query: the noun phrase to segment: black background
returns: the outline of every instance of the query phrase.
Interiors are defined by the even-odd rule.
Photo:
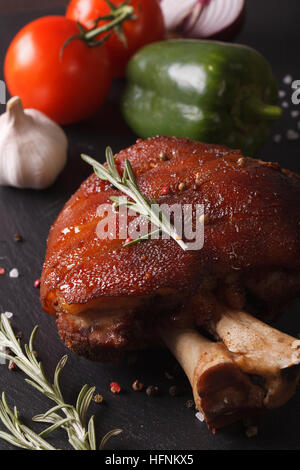
[[[256,419],[259,426],[259,435],[251,439],[246,438],[242,424],[236,424],[213,435],[194,416],[194,412],[185,408],[185,401],[192,397],[185,377],[180,373],[175,381],[168,381],[164,375],[164,371],[170,371],[175,363],[167,351],[149,351],[125,358],[122,364],[115,366],[106,366],[94,364],[70,354],[69,362],[63,376],[63,389],[67,401],[74,401],[81,386],[86,383],[96,386],[105,399],[102,405],[92,404],[91,410],[96,416],[98,437],[115,427],[124,429],[123,434],[109,442],[107,449],[131,449],[300,449],[299,413],[300,407],[300,395],[296,396],[283,408],[266,414]],[[96,116],[86,122],[66,128],[70,145],[68,165],[54,186],[48,190],[39,192],[0,188],[0,265],[9,270],[15,267],[20,270],[19,279],[10,279],[7,275],[0,278],[0,311],[14,312],[13,323],[27,338],[35,324],[41,325],[36,347],[48,373],[52,373],[59,358],[66,353],[66,348],[58,339],[54,319],[45,315],[41,309],[38,290],[33,287],[34,280],[39,278],[45,252],[45,244],[50,226],[66,201],[89,172],[89,168],[80,160],[79,155],[83,151],[101,159],[106,145],[110,144],[115,152],[135,142],[135,138],[120,117],[118,101],[123,82],[115,84],[108,102]],[[279,83],[279,87],[287,92],[286,100],[289,106],[280,122],[275,126],[274,133],[285,133],[290,128],[296,129],[297,119],[290,118],[290,111],[298,107],[291,104],[292,89],[282,83],[283,77],[290,73],[294,79],[300,79],[299,54],[299,29],[300,7],[299,0],[248,0],[246,22],[236,41],[254,47],[264,54],[271,64]],[[0,13],[0,61],[2,61],[9,43],[17,31],[29,21],[44,14],[63,13],[66,2],[62,0],[11,0],[7,2],[1,0]],[[19,372],[9,372],[6,366],[0,364],[0,391],[5,391],[10,404],[16,404],[28,424],[32,416],[45,411],[52,406],[47,399],[24,383],[24,376]],[[296,171],[300,171],[299,141],[290,142],[284,137],[280,144],[275,144],[271,139],[260,153],[262,159],[279,161],[281,165]],[[277,327],[296,336],[300,331],[299,303],[279,321]],[[159,398],[148,398],[144,392],[136,393],[131,390],[131,384],[137,378],[145,383],[159,385],[162,393]],[[168,395],[168,387],[174,383],[179,383],[184,391],[184,396],[173,398]],[[112,395],[108,388],[111,381],[117,381],[126,389],[121,395]],[[59,430],[52,441],[57,447],[65,448],[65,436]],[[16,244],[12,238],[15,233],[23,234],[25,243]],[[11,449],[9,445],[0,440],[0,449]]]

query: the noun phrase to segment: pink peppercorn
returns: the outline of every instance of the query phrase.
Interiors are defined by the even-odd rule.
[[[112,393],[120,393],[121,389],[121,386],[116,382],[112,382],[110,385],[110,389]]]

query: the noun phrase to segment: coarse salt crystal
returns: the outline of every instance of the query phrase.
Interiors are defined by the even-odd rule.
[[[202,422],[204,421],[204,416],[201,412],[197,412],[195,415],[198,420]]]
[[[79,233],[80,231],[79,227],[75,227],[74,231],[75,233]]]
[[[9,272],[9,277],[12,278],[17,278],[19,277],[19,273],[18,269],[14,268]]]
[[[298,110],[295,110],[291,111],[291,117],[294,118],[298,117],[300,114],[300,112]]]
[[[300,136],[298,132],[292,129],[289,129],[286,134],[287,139],[290,140],[295,140],[299,139]]]
[[[283,80],[283,83],[289,85],[291,84],[292,80],[293,80],[291,74],[290,76],[289,74],[285,76]]]
[[[285,97],[286,93],[284,90],[279,90],[278,94],[279,98],[281,98]]]
[[[70,232],[70,229],[66,228],[63,230],[62,229],[62,233],[65,235]]]
[[[281,104],[282,108],[288,108],[289,107],[289,103],[287,101],[283,101]]]
[[[11,312],[5,312],[4,315],[9,319],[13,317],[13,313]]]
[[[280,134],[276,134],[273,136],[273,140],[275,143],[279,143],[282,139],[282,135]]]

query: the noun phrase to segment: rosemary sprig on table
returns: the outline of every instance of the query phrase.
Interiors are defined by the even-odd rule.
[[[115,164],[113,153],[111,147],[106,147],[106,166],[98,162],[86,154],[81,155],[82,159],[93,167],[95,173],[101,180],[108,181],[115,187],[131,199],[128,199],[123,196],[111,196],[110,198],[116,207],[123,205],[139,214],[143,216],[158,228],[146,235],[126,243],[126,246],[148,239],[153,235],[164,232],[176,241],[183,250],[187,250],[188,248],[176,231],[175,227],[171,223],[160,209],[156,201],[144,197],[139,188],[130,162],[126,158],[125,167],[121,178]]]
[[[0,438],[4,440],[17,447],[29,450],[57,450],[41,437],[26,426],[20,421],[18,411],[16,407],[12,411],[9,407],[6,400],[5,394],[3,392],[0,402],[0,419],[4,425],[10,433],[0,431]]]
[[[59,361],[55,371],[53,385],[48,381],[41,362],[37,361],[33,345],[38,328],[34,328],[30,338],[29,344],[24,346],[24,351],[14,333],[9,321],[3,313],[0,320],[0,356],[15,363],[29,378],[24,380],[57,404],[47,412],[34,417],[34,421],[45,423],[50,423],[50,426],[39,434],[36,433],[20,422],[16,406],[13,411],[9,408],[4,393],[0,402],[0,419],[9,432],[0,432],[0,438],[18,447],[35,450],[56,450],[44,439],[51,433],[60,427],[67,432],[69,444],[76,450],[97,450],[94,419],[92,415],[87,424],[87,414],[96,387],[84,386],[78,396],[76,406],[65,403],[61,390],[59,381],[61,373],[69,357],[65,356]],[[109,438],[123,432],[117,428],[105,435],[100,444],[102,450]],[[4,352],[6,350],[11,352]]]

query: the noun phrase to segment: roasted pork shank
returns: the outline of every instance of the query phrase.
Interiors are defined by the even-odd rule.
[[[179,138],[158,137],[139,142],[115,156],[116,166],[121,174],[127,158],[132,166],[141,192],[161,204],[204,204],[204,245],[202,249],[185,251],[172,239],[149,240],[125,247],[123,238],[100,239],[95,232],[101,217],[96,210],[103,203],[112,204],[109,196],[121,194],[109,183],[101,180],[94,174],[87,179],[67,203],[51,229],[41,283],[41,298],[44,310],[57,317],[59,335],[74,352],[93,360],[110,361],[120,358],[125,351],[167,345],[173,352],[185,370],[193,388],[196,403],[210,427],[219,427],[252,413],[282,405],[293,394],[300,375],[300,341],[281,333],[261,321],[275,316],[300,294],[300,176],[273,164],[245,157],[238,151]]]

